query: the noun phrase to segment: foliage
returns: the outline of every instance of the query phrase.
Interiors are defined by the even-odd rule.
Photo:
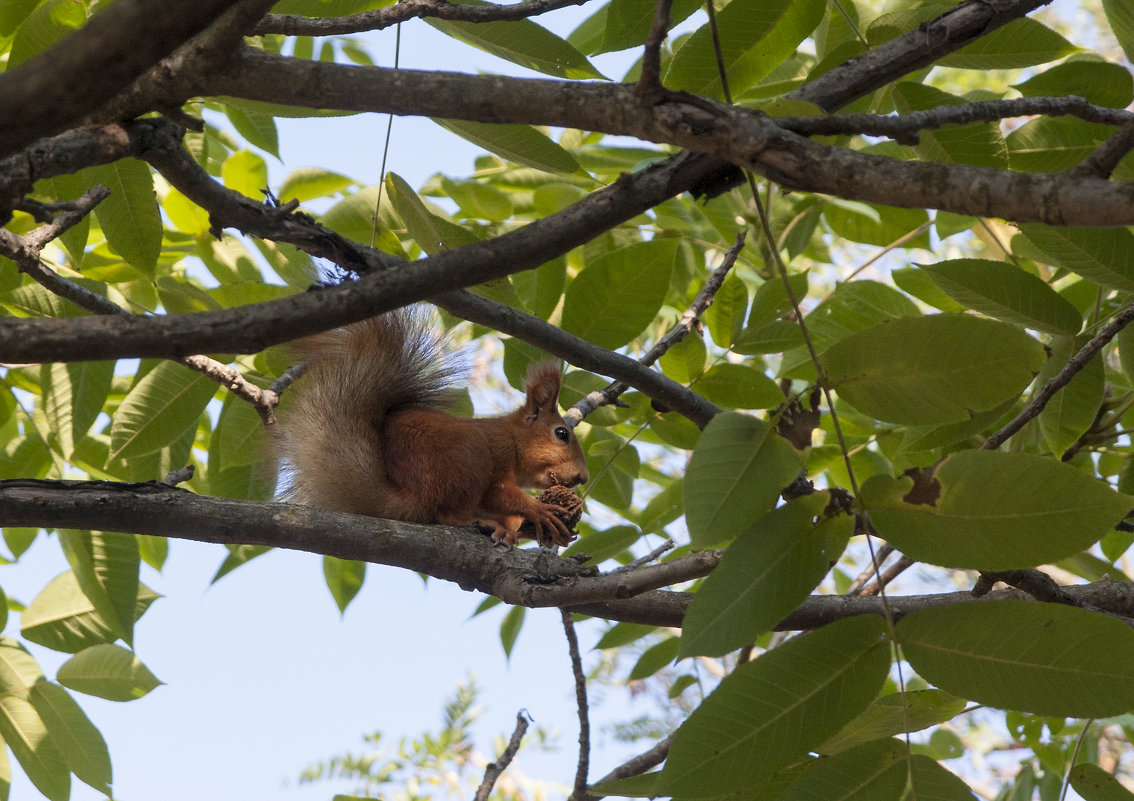
[[[365,753],[345,753],[313,764],[303,770],[299,779],[301,784],[325,781],[343,781],[351,783],[353,797],[387,798],[396,801],[422,801],[439,798],[468,798],[474,793],[482,778],[485,759],[475,751],[471,731],[479,713],[476,704],[478,691],[475,681],[471,679],[458,685],[452,698],[445,702],[440,727],[436,733],[424,732],[414,738],[402,738],[393,750],[383,749],[382,732],[373,732],[362,737],[368,749]],[[517,782],[513,790],[500,789],[492,796],[500,801],[525,798],[523,782]]]
[[[689,614],[659,621],[662,594],[643,593],[639,618],[611,599],[601,649],[616,653],[622,680],[666,687],[659,718],[680,720],[661,772],[621,778],[596,792],[682,798],[970,798],[978,786],[1006,799],[1056,799],[1067,781],[1087,800],[1128,797],[1134,633],[1126,623],[1134,482],[1134,332],[1134,205],[1096,199],[1131,197],[1130,142],[1134,18],[1122,0],[1102,0],[1096,42],[1019,1],[967,41],[947,39],[977,3],[730,0],[717,6],[718,35],[692,2],[673,2],[669,22],[690,29],[630,68],[624,89],[602,81],[595,57],[644,45],[656,6],[642,0],[593,0],[585,20],[563,37],[532,19],[473,21],[482,4],[462,3],[427,21],[450,38],[561,82],[440,75],[434,90],[398,95],[400,83],[429,79],[375,68],[361,42],[309,30],[293,35],[274,17],[242,46],[216,22],[224,69],[193,44],[133,87],[61,124],[45,115],[36,142],[0,162],[7,221],[0,251],[0,481],[0,522],[12,561],[51,528],[71,567],[20,610],[20,637],[70,656],[51,681],[19,639],[0,639],[0,799],[8,798],[8,752],[47,799],[68,799],[72,775],[109,795],[112,776],[106,743],[71,693],[124,701],[143,696],[160,683],[134,652],[134,623],[159,596],[138,580],[141,563],[162,566],[167,543],[127,513],[96,531],[47,522],[70,507],[55,495],[16,515],[17,493],[63,488],[27,479],[153,482],[189,464],[191,492],[253,502],[273,497],[258,445],[275,405],[262,394],[290,365],[286,339],[361,318],[357,305],[312,322],[314,304],[383,285],[369,308],[431,298],[456,328],[470,298],[495,311],[460,335],[503,338],[503,371],[513,386],[545,349],[579,365],[564,377],[567,406],[619,377],[633,388],[577,425],[592,477],[577,545],[605,569],[630,565],[667,537],[677,542],[658,567],[694,565],[695,551],[722,548],[718,567],[680,585]],[[485,150],[468,176],[436,175],[416,190],[393,171],[374,187],[321,168],[302,168],[270,188],[266,159],[280,156],[279,118],[357,111],[421,114]],[[434,797],[423,786],[450,766],[469,766],[474,689],[467,685],[447,707],[442,729],[382,754],[344,755],[310,768],[305,778],[348,777],[367,795],[401,782],[398,798]],[[128,14],[132,4],[27,0],[0,8],[0,39],[11,87],[54,43],[96,29],[100,15]],[[153,334],[145,348],[121,346],[120,361],[90,360],[86,349],[128,343],[126,323],[99,341],[72,339],[68,358],[21,358],[22,351],[81,328],[111,303]],[[914,582],[893,584],[883,603],[855,597],[826,618],[804,617],[824,595],[859,594],[884,540],[920,565]],[[198,347],[226,311],[268,312],[295,314],[273,329],[251,320],[260,344]],[[324,575],[337,606],[345,610],[368,576],[364,565],[325,554]],[[380,2],[287,0],[273,10],[314,17],[400,10]],[[971,586],[978,570],[1024,591],[964,602],[945,591],[924,601],[898,594]],[[682,185],[680,146],[754,170],[751,184],[726,167]],[[679,342],[667,339],[723,262],[731,265],[694,331]],[[173,123],[148,119],[84,128],[178,108],[205,121],[173,144],[161,144]],[[217,578],[236,570],[275,541],[267,530],[221,554]],[[945,763],[986,750],[990,739],[1017,752],[1009,764]],[[143,325],[184,319],[190,332],[172,346]],[[523,608],[513,607],[500,630],[506,650],[522,635]],[[318,257],[349,286],[307,294],[319,276]],[[28,257],[40,224],[78,210]],[[664,342],[656,374],[630,363]],[[663,170],[673,184],[657,199],[647,178]],[[188,367],[174,358],[196,349],[219,352]],[[856,58],[871,48],[901,68]],[[104,149],[67,148],[97,136]],[[356,74],[381,89],[360,95]],[[650,720],[623,727],[657,735]],[[509,330],[522,312],[535,322]]]

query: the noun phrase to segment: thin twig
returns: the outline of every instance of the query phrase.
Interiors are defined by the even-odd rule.
[[[903,572],[916,563],[916,561],[907,556],[902,555],[896,562],[880,574],[877,580],[862,589],[859,594],[863,596],[870,596],[879,595],[882,589],[886,587]]]
[[[956,106],[942,106],[913,112],[905,115],[889,116],[866,114],[851,114],[777,118],[776,122],[782,127],[804,136],[827,135],[855,135],[886,136],[904,144],[916,144],[921,131],[936,129],[946,126],[998,121],[1011,117],[1041,115],[1058,116],[1073,116],[1088,122],[1110,125],[1128,125],[1134,118],[1133,112],[1094,105],[1077,96],[1063,97],[1036,97],[974,102]]]
[[[894,551],[894,547],[886,542],[878,548],[876,555],[875,562],[869,565],[861,571],[859,575],[854,579],[844,594],[846,596],[852,596],[861,594],[862,589],[877,573],[877,567],[883,564],[888,556]]]
[[[666,552],[674,548],[676,544],[674,540],[667,538],[664,542],[649,553],[627,564],[611,570],[610,573],[628,572],[648,564],[656,559]]]
[[[640,775],[656,766],[666,759],[674,735],[671,733],[650,749],[618,766],[596,782],[594,786],[600,786],[606,783]]]
[[[475,801],[487,801],[497,780],[517,753],[524,735],[529,725],[529,721],[525,710],[521,710],[517,715],[517,723],[508,745],[497,759],[486,766],[484,777],[474,797]]]
[[[590,735],[589,716],[585,676],[583,672],[577,637],[575,630],[572,612],[566,609],[561,609],[562,621],[568,643],[571,662],[575,683],[577,707],[580,726],[579,739],[579,754],[574,789],[568,801],[580,801],[587,797],[587,777],[589,769],[590,743]]]
[[[340,17],[312,18],[289,14],[267,14],[256,27],[256,35],[272,34],[318,36],[339,35],[381,30],[414,18],[433,18],[474,23],[521,20],[566,7],[582,5],[589,0],[528,0],[513,4],[464,5],[446,0],[403,0],[394,5],[378,9]]]
[[[90,312],[100,315],[133,315],[113,301],[61,276],[42,261],[40,255],[46,245],[79,222],[110,194],[110,190],[97,185],[86,192],[53,220],[22,236],[18,236],[5,229],[0,229],[0,253],[12,259],[20,270],[51,292]],[[269,394],[245,379],[237,369],[204,355],[196,354],[176,360],[187,367],[203,374],[253,405],[265,425],[275,423],[274,409],[278,399],[278,393]]]
[[[1134,320],[1134,303],[1130,303],[1122,309],[1081,349],[1070,358],[1061,370],[1044,385],[1035,395],[1030,403],[1012,420],[1002,428],[988,437],[981,447],[985,450],[996,450],[1004,441],[1017,432],[1028,422],[1038,416],[1058,391],[1069,383],[1115,335]]]
[[[1076,174],[1094,175],[1104,178],[1108,178],[1121,160],[1134,148],[1134,121],[1130,121],[1115,132],[1098,148],[1078,165],[1070,171]]]
[[[661,88],[660,73],[660,52],[668,32],[672,0],[657,0],[652,28],[645,42],[640,75],[637,86],[643,102],[652,102],[657,100]]]
[[[652,366],[660,357],[692,331],[697,321],[713,302],[725,278],[734,265],[744,245],[746,232],[742,230],[738,235],[732,247],[726,252],[721,265],[714,271],[689,307],[685,310],[675,326],[661,338],[637,360],[641,366]],[[604,388],[588,394],[564,413],[563,418],[570,426],[574,426],[586,416],[599,407],[612,404],[630,387],[624,381],[615,381]]]

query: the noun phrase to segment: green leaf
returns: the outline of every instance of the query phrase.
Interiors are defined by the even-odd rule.
[[[138,605],[140,557],[135,535],[107,532],[80,532],[60,529],[58,536],[81,589],[94,606],[102,620],[117,636],[131,645],[133,632],[135,611]]]
[[[612,0],[607,8],[602,43],[594,52],[599,53],[614,52],[634,47],[641,47],[651,29],[655,13],[655,3],[651,0]],[[669,12],[669,27],[673,27],[703,6],[696,0],[675,0]]]
[[[797,45],[811,33],[822,19],[826,4],[823,0],[733,0],[716,12],[720,52],[724,64],[729,88],[733,96],[738,95],[766,76],[795,51]],[[664,80],[666,87],[720,99],[724,99],[718,67],[716,45],[710,25],[705,24],[690,36],[675,54]]]
[[[530,20],[478,23],[452,21],[426,17],[425,22],[449,36],[507,61],[557,78],[570,79],[604,79],[603,75],[589,63],[587,59],[569,43]],[[460,0],[464,5],[484,5],[487,3],[471,0]]]
[[[935,315],[911,318],[898,318],[850,335],[830,346],[824,357],[832,387],[836,389],[840,398],[860,411],[881,420],[912,424],[946,423],[967,419],[972,412],[990,409],[1023,391],[1044,363],[1044,348],[1020,329],[1001,322],[964,315]]]
[[[932,478],[908,504],[901,499],[912,487],[911,480],[874,476],[863,485],[861,495],[879,534],[912,559],[949,567],[994,570],[1022,568],[1050,562],[1078,553],[1098,540],[1134,506],[1132,500],[1068,464],[1031,454],[968,450],[952,454],[939,464]]]
[[[771,508],[782,490],[796,478],[803,466],[802,456],[767,423],[742,413],[725,412],[715,416],[705,429],[692,455],[684,484],[684,498],[691,541],[695,548],[706,548],[731,540],[751,525]]]
[[[966,307],[943,292],[924,270],[909,267],[891,271],[891,277],[895,285],[903,291],[927,304],[947,313],[956,313],[965,311]]]
[[[661,771],[646,773],[589,787],[588,791],[593,794],[604,797],[656,798],[657,794],[654,790],[654,786]]]
[[[526,608],[521,606],[511,606],[505,615],[500,627],[500,638],[506,657],[510,657],[526,616]]]
[[[430,118],[437,124],[464,139],[504,158],[533,168],[550,172],[571,174],[581,171],[580,166],[571,153],[554,142],[539,130],[531,126],[518,124],[493,124],[442,118]]]
[[[963,711],[967,705],[965,701],[940,690],[921,690],[909,692],[888,694],[876,699],[864,712],[848,724],[839,732],[815,750],[821,754],[833,754],[845,751],[867,742],[909,732],[914,732],[948,721]]]
[[[412,237],[426,254],[433,254],[477,241],[476,237],[472,232],[433,213],[404,180],[395,173],[388,173],[386,185],[386,189],[394,206]]]
[[[458,181],[445,177],[441,177],[441,188],[459,207],[461,216],[473,219],[501,222],[511,217],[515,210],[509,195],[491,184],[476,180]]]
[[[564,551],[562,555],[566,557],[577,553],[583,553],[589,555],[591,564],[598,564],[626,551],[642,536],[642,532],[637,526],[629,525],[619,525],[600,531],[584,534]]]
[[[739,791],[771,776],[776,771],[800,759],[865,709],[883,685],[891,660],[883,639],[885,624],[880,618],[860,616],[844,619],[792,640],[748,663],[738,666],[677,730],[664,769],[656,787],[657,794],[701,798]]]
[[[43,672],[35,660],[19,642],[7,637],[0,637],[0,697],[11,695],[25,697],[29,688],[37,682],[43,679]]]
[[[723,281],[714,298],[712,305],[704,312],[704,318],[714,342],[723,348],[728,348],[735,342],[744,326],[749,300],[748,291],[744,281],[731,271]]]
[[[84,173],[89,176],[90,186],[101,185],[111,190],[111,194],[95,208],[95,214],[111,249],[134,267],[152,276],[160,253],[162,240],[162,224],[151,171],[147,163],[127,158],[105,165],[90,168]]]
[[[347,607],[361,589],[365,578],[366,568],[366,563],[352,560],[344,560],[329,556],[323,556],[323,569],[326,583],[340,612],[344,613]]]
[[[1032,76],[1014,87],[1025,97],[1058,97],[1072,95],[1081,96],[1093,104],[1113,108],[1124,108],[1134,101],[1134,80],[1128,70],[1119,65],[1092,58],[1074,57]]]
[[[909,753],[905,743],[891,738],[866,743],[840,754],[813,762],[784,792],[777,797],[778,801],[862,801],[900,801],[907,785]]]
[[[1057,172],[1069,169],[1079,164],[1103,142],[1114,129],[1108,126],[1090,123],[1074,118],[1061,118],[1041,117],[1029,121],[1012,131],[1006,138],[1012,169],[1035,172]]]
[[[1103,8],[1111,28],[1129,61],[1134,61],[1134,8],[1124,0],[1103,0]]]
[[[936,62],[942,66],[977,70],[1016,69],[1057,60],[1079,49],[1059,34],[1036,20],[1022,17],[984,34],[977,40],[955,52],[946,55]]]
[[[804,345],[805,341],[798,323],[785,320],[774,320],[755,328],[745,328],[736,339],[732,348],[736,353],[747,355],[757,355],[781,353]]]
[[[210,442],[209,453],[209,470],[224,470],[257,463],[265,457],[263,444],[264,428],[259,416],[249,403],[231,394],[227,394]]]
[[[624,345],[637,336],[655,319],[668,290],[678,248],[678,240],[656,238],[650,241],[637,243],[610,251],[588,261],[586,266],[568,287],[565,295],[562,323],[563,329],[600,347],[614,349]]]
[[[86,9],[81,5],[65,0],[49,0],[30,12],[15,31],[6,69],[10,69],[37,55],[75,31],[86,22]],[[12,17],[7,20],[7,25],[13,25],[24,9],[11,9]],[[10,13],[7,8],[4,13]]]
[[[648,678],[672,663],[678,655],[680,640],[676,637],[668,637],[646,650],[638,660],[628,676],[628,681],[634,681]]]
[[[1007,263],[980,259],[957,259],[929,265],[921,264],[917,265],[943,291],[966,307],[1004,321],[1052,334],[1076,335],[1082,327],[1082,317],[1071,303],[1036,276]]]
[[[31,688],[30,700],[46,727],[50,738],[58,748],[67,767],[81,780],[109,796],[112,773],[110,757],[103,737],[69,693],[59,685],[47,682],[39,682]]]
[[[280,159],[278,134],[274,118],[269,115],[225,105],[225,113],[233,126],[249,143]]]
[[[689,384],[698,378],[704,373],[708,359],[707,348],[703,339],[692,331],[679,342],[670,348],[660,357],[659,362],[663,372],[666,376],[682,384]]]
[[[316,198],[329,197],[344,193],[348,189],[358,186],[355,181],[343,175],[326,170],[315,168],[301,168],[290,172],[279,187],[278,197],[282,203],[295,199],[302,203]]]
[[[229,552],[210,581],[210,583],[215,583],[229,573],[242,566],[253,559],[271,550],[269,546],[241,545],[228,547]]]
[[[763,632],[769,630],[802,602],[837,560],[853,530],[853,518],[847,514],[813,525],[830,499],[828,493],[819,492],[792,501],[768,513],[738,536],[696,593],[683,621],[680,653],[682,657],[696,655],[719,656],[752,642]]]
[[[1086,801],[1134,801],[1134,794],[1127,790],[1116,777],[1099,766],[1089,763],[1079,763],[1072,768],[1070,774],[1070,785]]]
[[[691,387],[698,393],[714,403],[723,407],[738,409],[768,409],[776,407],[785,402],[785,397],[778,384],[762,372],[743,364],[722,363],[714,366]]]
[[[70,458],[74,452],[75,444],[84,437],[102,408],[110,388],[114,362],[76,362],[68,364],[58,363],[40,365],[40,380],[44,390],[44,410],[53,431],[59,439],[59,444],[65,458]]]
[[[152,453],[176,441],[190,428],[195,428],[209,401],[217,391],[218,385],[206,376],[171,361],[162,361],[133,386],[112,417],[110,461]]]
[[[21,614],[21,634],[25,639],[58,651],[74,653],[94,644],[111,642],[119,636],[111,630],[97,613],[93,604],[82,591],[72,570],[55,577],[33,600]],[[139,611],[134,614],[136,618],[158,596],[143,586],[139,593]]]
[[[1038,420],[1039,426],[1049,450],[1057,457],[1061,457],[1095,422],[1104,399],[1105,383],[1104,366],[1101,356],[1096,354],[1072,379],[1051,398],[1040,414]],[[1075,352],[1086,343],[1086,338],[1060,337],[1053,340],[1051,348],[1052,354],[1037,380],[1037,386],[1041,387],[1062,369]]]
[[[997,708],[1055,716],[1091,718],[1122,714],[1134,707],[1134,632],[1123,622],[1103,614],[1061,604],[1006,600],[978,602],[926,609],[912,613],[897,623],[896,631],[904,655],[920,676],[949,692]]]
[[[158,686],[162,684],[131,651],[114,644],[101,644],[84,649],[63,664],[57,672],[57,681],[69,689],[113,701],[125,702],[142,697]]]
[[[594,647],[596,651],[622,647],[656,631],[657,626],[647,624],[617,623],[606,631]]]
[[[921,132],[914,150],[923,160],[927,160],[1003,169],[1008,166],[1008,154],[998,124],[985,122],[946,126]],[[890,93],[897,111],[902,114],[908,114],[914,111],[951,105],[963,105],[966,100],[921,83],[902,81],[894,85]]]
[[[39,791],[51,801],[67,801],[70,794],[70,772],[59,750],[50,736],[46,726],[30,702],[24,697],[7,694],[0,696],[0,736],[9,747],[27,776]]]
[[[1134,290],[1134,236],[1127,228],[1067,228],[1024,223],[1020,229],[1025,238],[1039,249],[1051,263],[1072,271],[1091,281],[1120,290]]]
[[[224,162],[221,173],[226,187],[257,201],[261,201],[265,198],[264,191],[268,186],[268,176],[266,163],[262,157],[247,150],[242,150],[234,153]]]

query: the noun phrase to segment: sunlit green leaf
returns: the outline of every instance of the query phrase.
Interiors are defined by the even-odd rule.
[[[147,694],[161,683],[132,652],[115,644],[103,644],[89,647],[78,653],[60,667],[57,673],[58,682],[69,689],[113,701],[128,701],[137,699]]]
[[[109,795],[112,773],[110,757],[103,737],[69,693],[59,685],[47,682],[39,682],[31,688],[30,701],[44,723],[53,742],[58,748],[67,767],[79,778],[91,786]]]

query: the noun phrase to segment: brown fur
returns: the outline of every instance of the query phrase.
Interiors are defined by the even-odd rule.
[[[562,508],[534,500],[520,489],[585,483],[588,475],[581,446],[556,409],[561,377],[557,365],[541,362],[528,372],[525,403],[508,416],[472,419],[447,415],[444,401],[452,373],[444,358],[443,347],[415,314],[400,310],[304,340],[299,346],[309,369],[292,389],[290,401],[282,415],[276,446],[290,478],[288,498],[321,508],[413,522],[459,525],[482,521],[491,526],[494,538],[514,545],[524,520],[531,521],[541,542],[569,543],[571,532],[554,514]]]

